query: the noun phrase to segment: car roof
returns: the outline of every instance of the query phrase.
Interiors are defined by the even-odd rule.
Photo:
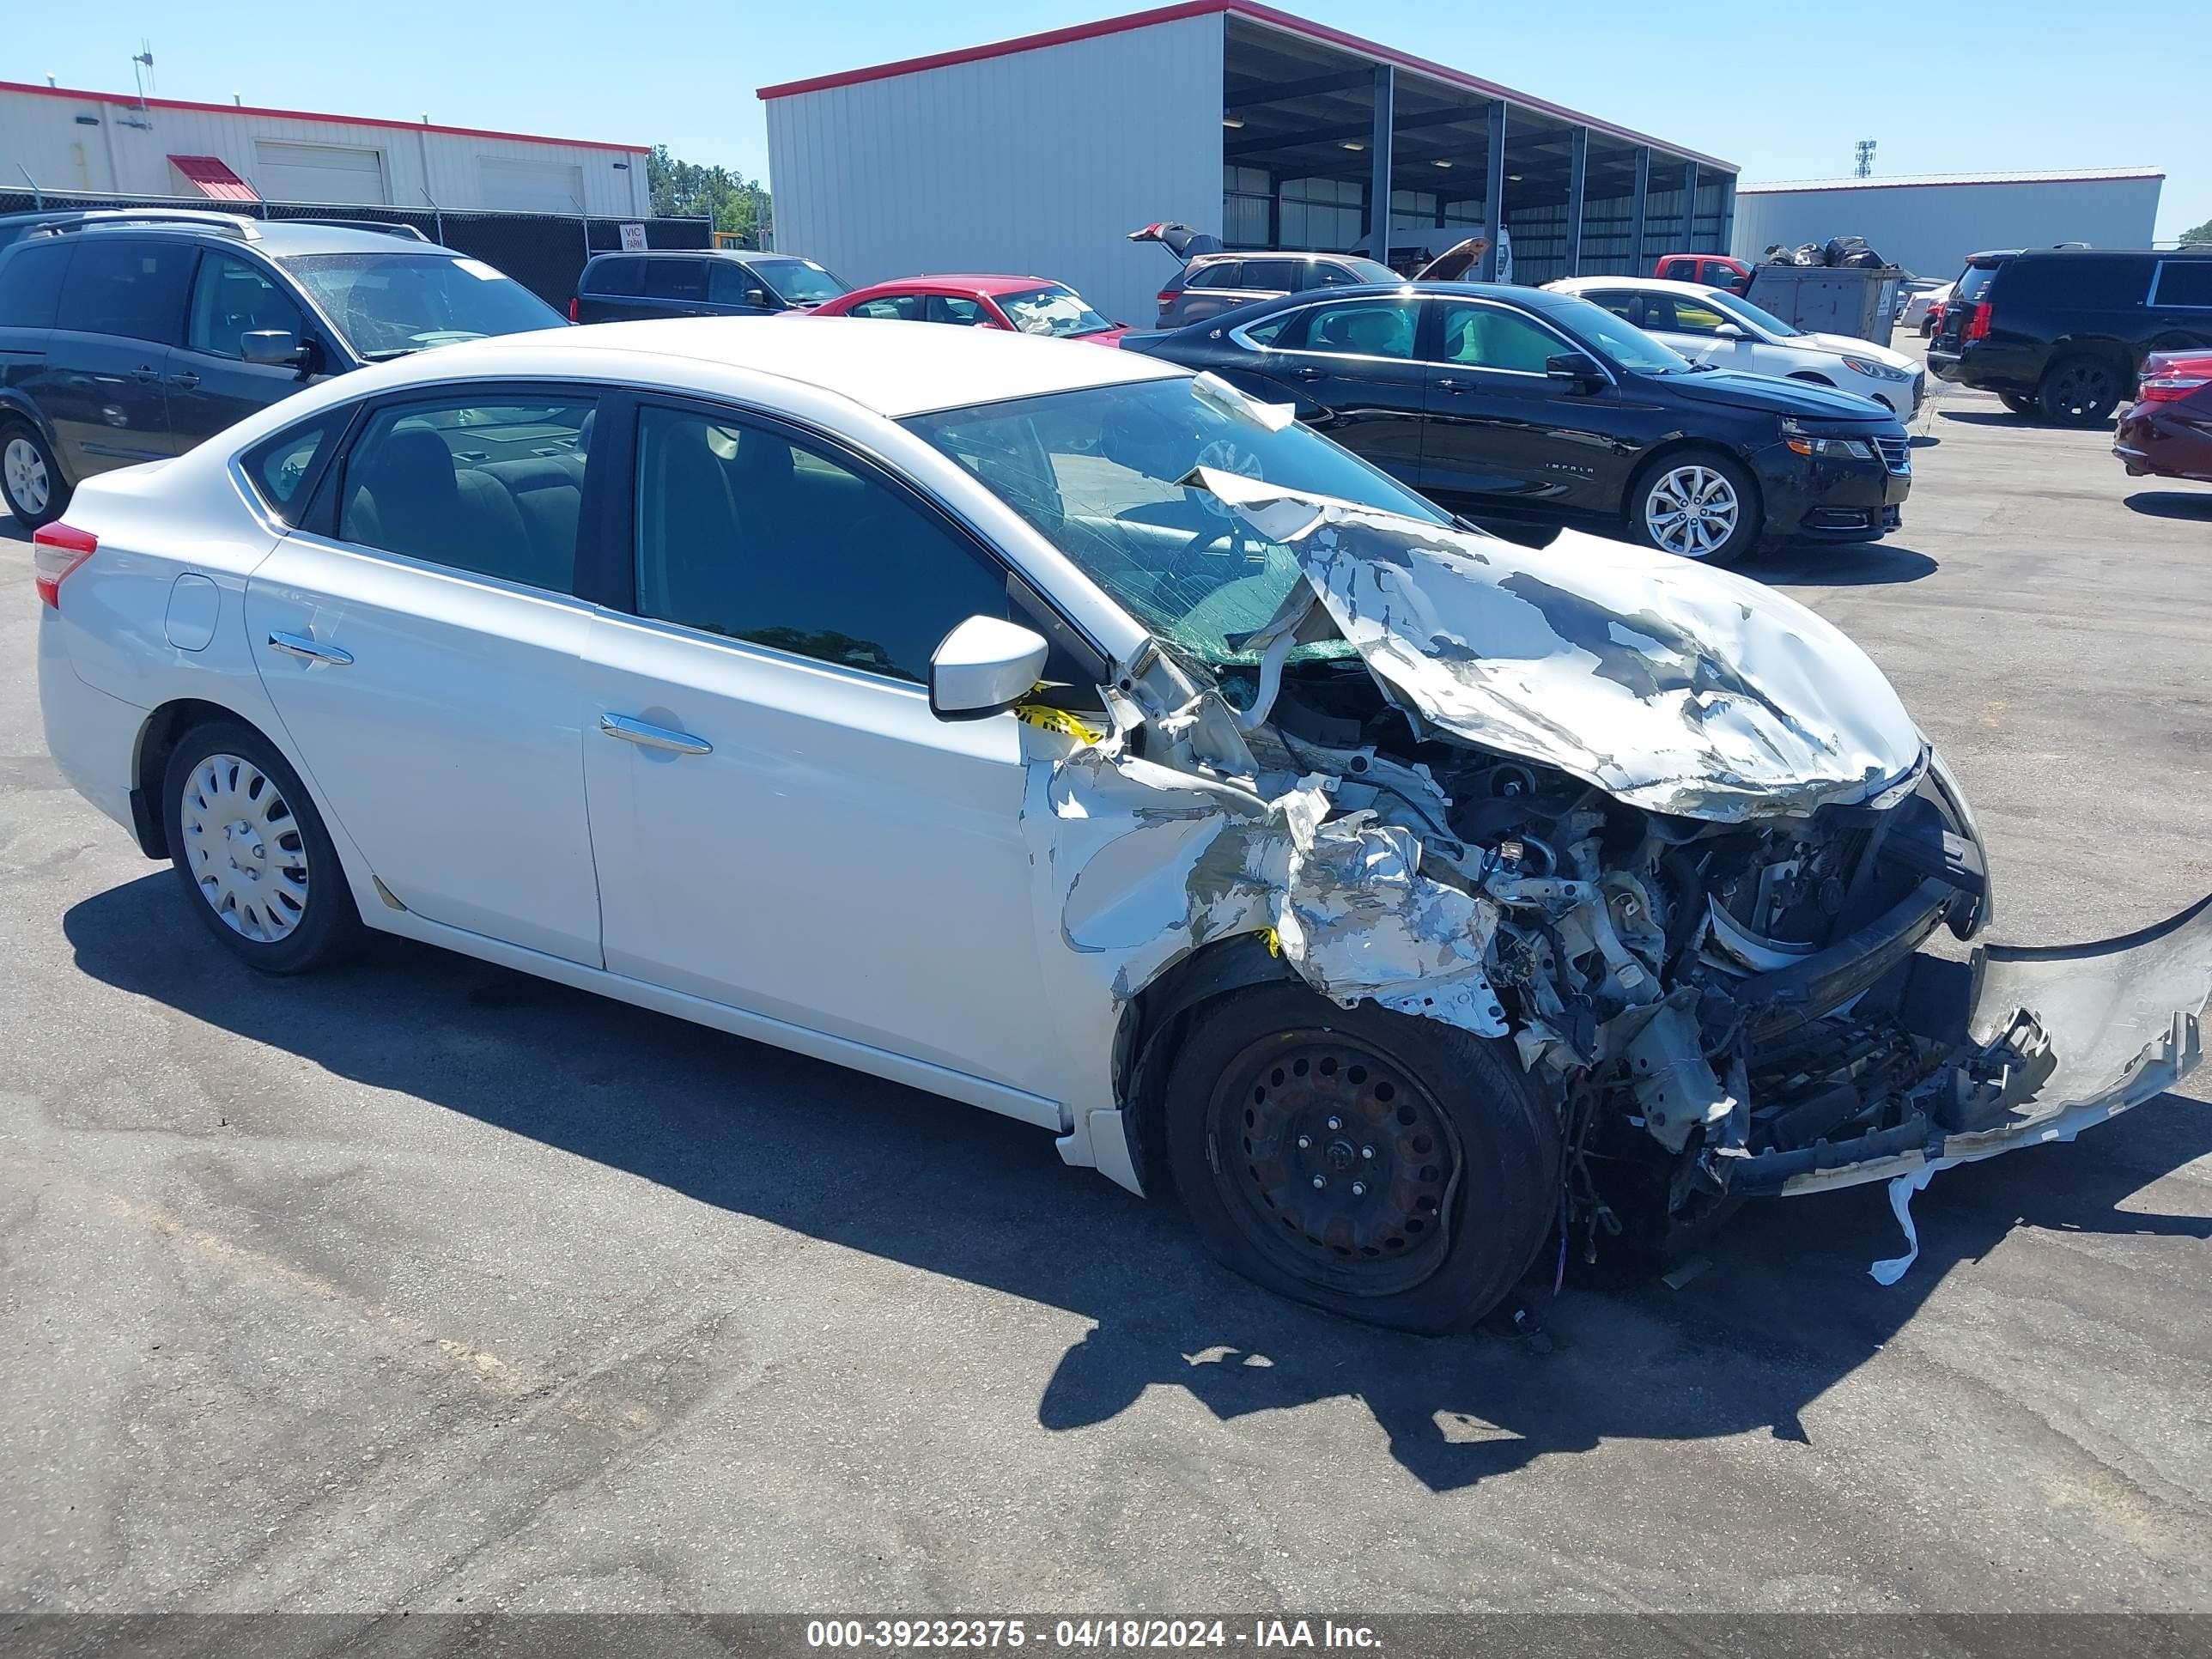
[[[1189,263],[1194,265],[1228,259],[1283,258],[1352,260],[1367,258],[1365,255],[1310,250],[1281,250],[1247,249],[1243,250],[1225,250],[1194,256]]]
[[[252,235],[245,238],[222,222],[173,220],[89,219],[65,231],[64,237],[73,243],[79,238],[112,239],[118,236],[185,238],[255,249],[268,256],[280,258],[307,254],[360,252],[462,255],[443,245],[374,231],[293,221],[252,219]]]
[[[1588,288],[1626,289],[1633,291],[1663,293],[1702,299],[1717,293],[1725,293],[1709,284],[1652,277],[1593,276],[1559,279],[1544,286],[1552,291],[1577,296]]]
[[[522,376],[566,372],[556,359],[578,350],[688,361],[698,367],[697,389],[718,391],[720,369],[770,375],[841,396],[889,419],[1052,392],[1186,375],[1189,371],[1157,358],[1005,331],[960,329],[920,322],[788,316],[761,318],[684,318],[602,324],[500,337],[418,354],[426,371]]]
[[[949,289],[984,295],[996,295],[1030,291],[1041,286],[1066,287],[1053,279],[1028,276],[953,272],[927,274],[878,282],[855,292],[860,295],[913,292]]]

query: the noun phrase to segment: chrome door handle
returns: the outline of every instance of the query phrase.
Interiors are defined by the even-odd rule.
[[[1448,377],[1439,379],[1436,383],[1440,389],[1455,391],[1471,388],[1475,383],[1470,381]]]
[[[354,662],[353,653],[337,646],[317,641],[312,638],[281,631],[271,631],[267,638],[267,644],[271,649],[310,661],[335,665],[349,665]]]
[[[713,753],[713,744],[703,738],[611,713],[602,713],[599,726],[603,734],[644,746],[684,755],[702,756]]]
[[[169,383],[188,391],[197,387],[202,378],[195,372],[188,370],[169,377]]]

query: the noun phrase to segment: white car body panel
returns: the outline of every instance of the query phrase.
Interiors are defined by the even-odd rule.
[[[581,793],[581,653],[594,606],[295,533],[286,536],[250,580],[243,605],[246,631],[268,692],[325,814],[343,822],[388,891],[422,916],[596,966],[602,960],[592,841]],[[271,649],[269,636],[279,631],[338,647],[353,658],[344,666],[307,660]]]

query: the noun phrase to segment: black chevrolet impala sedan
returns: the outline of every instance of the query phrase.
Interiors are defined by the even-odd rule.
[[[1297,416],[1424,493],[1477,520],[1528,519],[1609,530],[1686,557],[1723,563],[1781,540],[1872,542],[1899,526],[1911,475],[1907,433],[1888,410],[1852,393],[1694,364],[1618,316],[1572,296],[1515,286],[1431,283],[1310,291],[1240,307],[1176,331],[1124,337],[1121,346],[1214,373],[1261,399],[1295,407]]]

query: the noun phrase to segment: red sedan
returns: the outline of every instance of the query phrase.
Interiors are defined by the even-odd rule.
[[[2135,404],[2122,412],[2114,434],[2113,451],[2131,477],[2152,475],[2212,483],[2212,352],[2191,350],[2150,354],[2143,362]]]
[[[816,317],[846,316],[942,323],[1115,344],[1128,329],[1100,315],[1066,285],[1033,276],[953,274],[917,276],[885,282],[862,288],[822,304],[808,314]]]

